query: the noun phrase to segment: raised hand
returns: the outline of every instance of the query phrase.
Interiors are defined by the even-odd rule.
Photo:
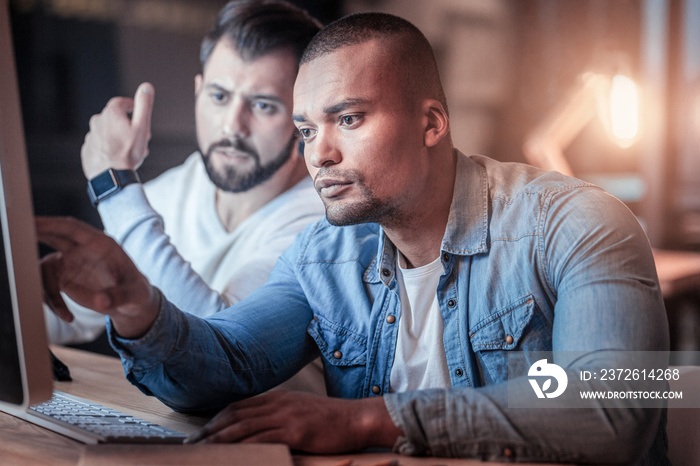
[[[90,130],[87,134],[81,150],[81,157],[84,174],[89,180],[109,168],[122,169],[137,169],[143,162],[148,154],[148,145],[151,135],[151,117],[154,100],[154,87],[149,83],[142,83],[137,90],[133,99],[125,97],[116,97],[111,99],[100,114],[93,116],[90,120]]]
[[[159,312],[161,295],[139,271],[121,247],[111,238],[100,231],[73,218],[37,217],[36,222],[38,240],[57,250],[43,259],[41,264],[45,298],[60,317],[66,317],[70,314],[60,294],[64,292],[77,303],[111,317],[116,331],[125,338],[134,338],[142,335],[149,329]]]
[[[370,447],[392,447],[398,436],[403,434],[392,422],[381,397],[358,400],[351,400],[323,397],[307,393],[276,390],[249,399],[233,403],[219,413],[203,427],[202,431],[188,439],[187,443],[220,443],[239,442],[262,443],[283,443],[296,450],[325,454],[355,451]]]

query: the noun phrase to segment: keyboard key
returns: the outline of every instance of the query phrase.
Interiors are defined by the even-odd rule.
[[[98,436],[103,443],[181,443],[186,438],[185,434],[127,414],[103,406],[92,402],[79,400],[60,392],[55,392],[53,397],[50,401],[31,407],[30,410],[44,417],[73,426]]]

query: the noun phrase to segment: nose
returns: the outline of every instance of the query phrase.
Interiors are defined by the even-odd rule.
[[[224,113],[223,125],[222,129],[225,136],[237,139],[242,139],[250,136],[250,113],[248,108],[245,103],[237,99],[232,101]]]
[[[342,154],[338,146],[336,138],[329,132],[324,132],[319,129],[318,132],[311,142],[306,144],[304,151],[308,158],[309,162],[313,167],[318,168],[326,167],[340,163],[342,159]]]

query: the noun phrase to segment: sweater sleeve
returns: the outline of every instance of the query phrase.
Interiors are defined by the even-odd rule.
[[[165,231],[163,219],[150,205],[141,185],[129,185],[119,193],[100,203],[98,207],[106,232],[120,244],[138,267],[149,279],[152,284],[160,289],[170,301],[178,307],[198,316],[207,316],[225,308],[232,303],[225,296],[214,290],[193,270],[190,264],[180,254]]]

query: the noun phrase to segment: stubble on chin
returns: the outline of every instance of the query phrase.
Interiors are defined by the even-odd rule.
[[[361,200],[353,203],[349,200],[328,202],[324,200],[327,221],[332,225],[337,226],[346,226],[366,223],[391,224],[397,223],[399,217],[395,208],[389,204],[382,201],[376,197],[363,186],[363,196]]]

